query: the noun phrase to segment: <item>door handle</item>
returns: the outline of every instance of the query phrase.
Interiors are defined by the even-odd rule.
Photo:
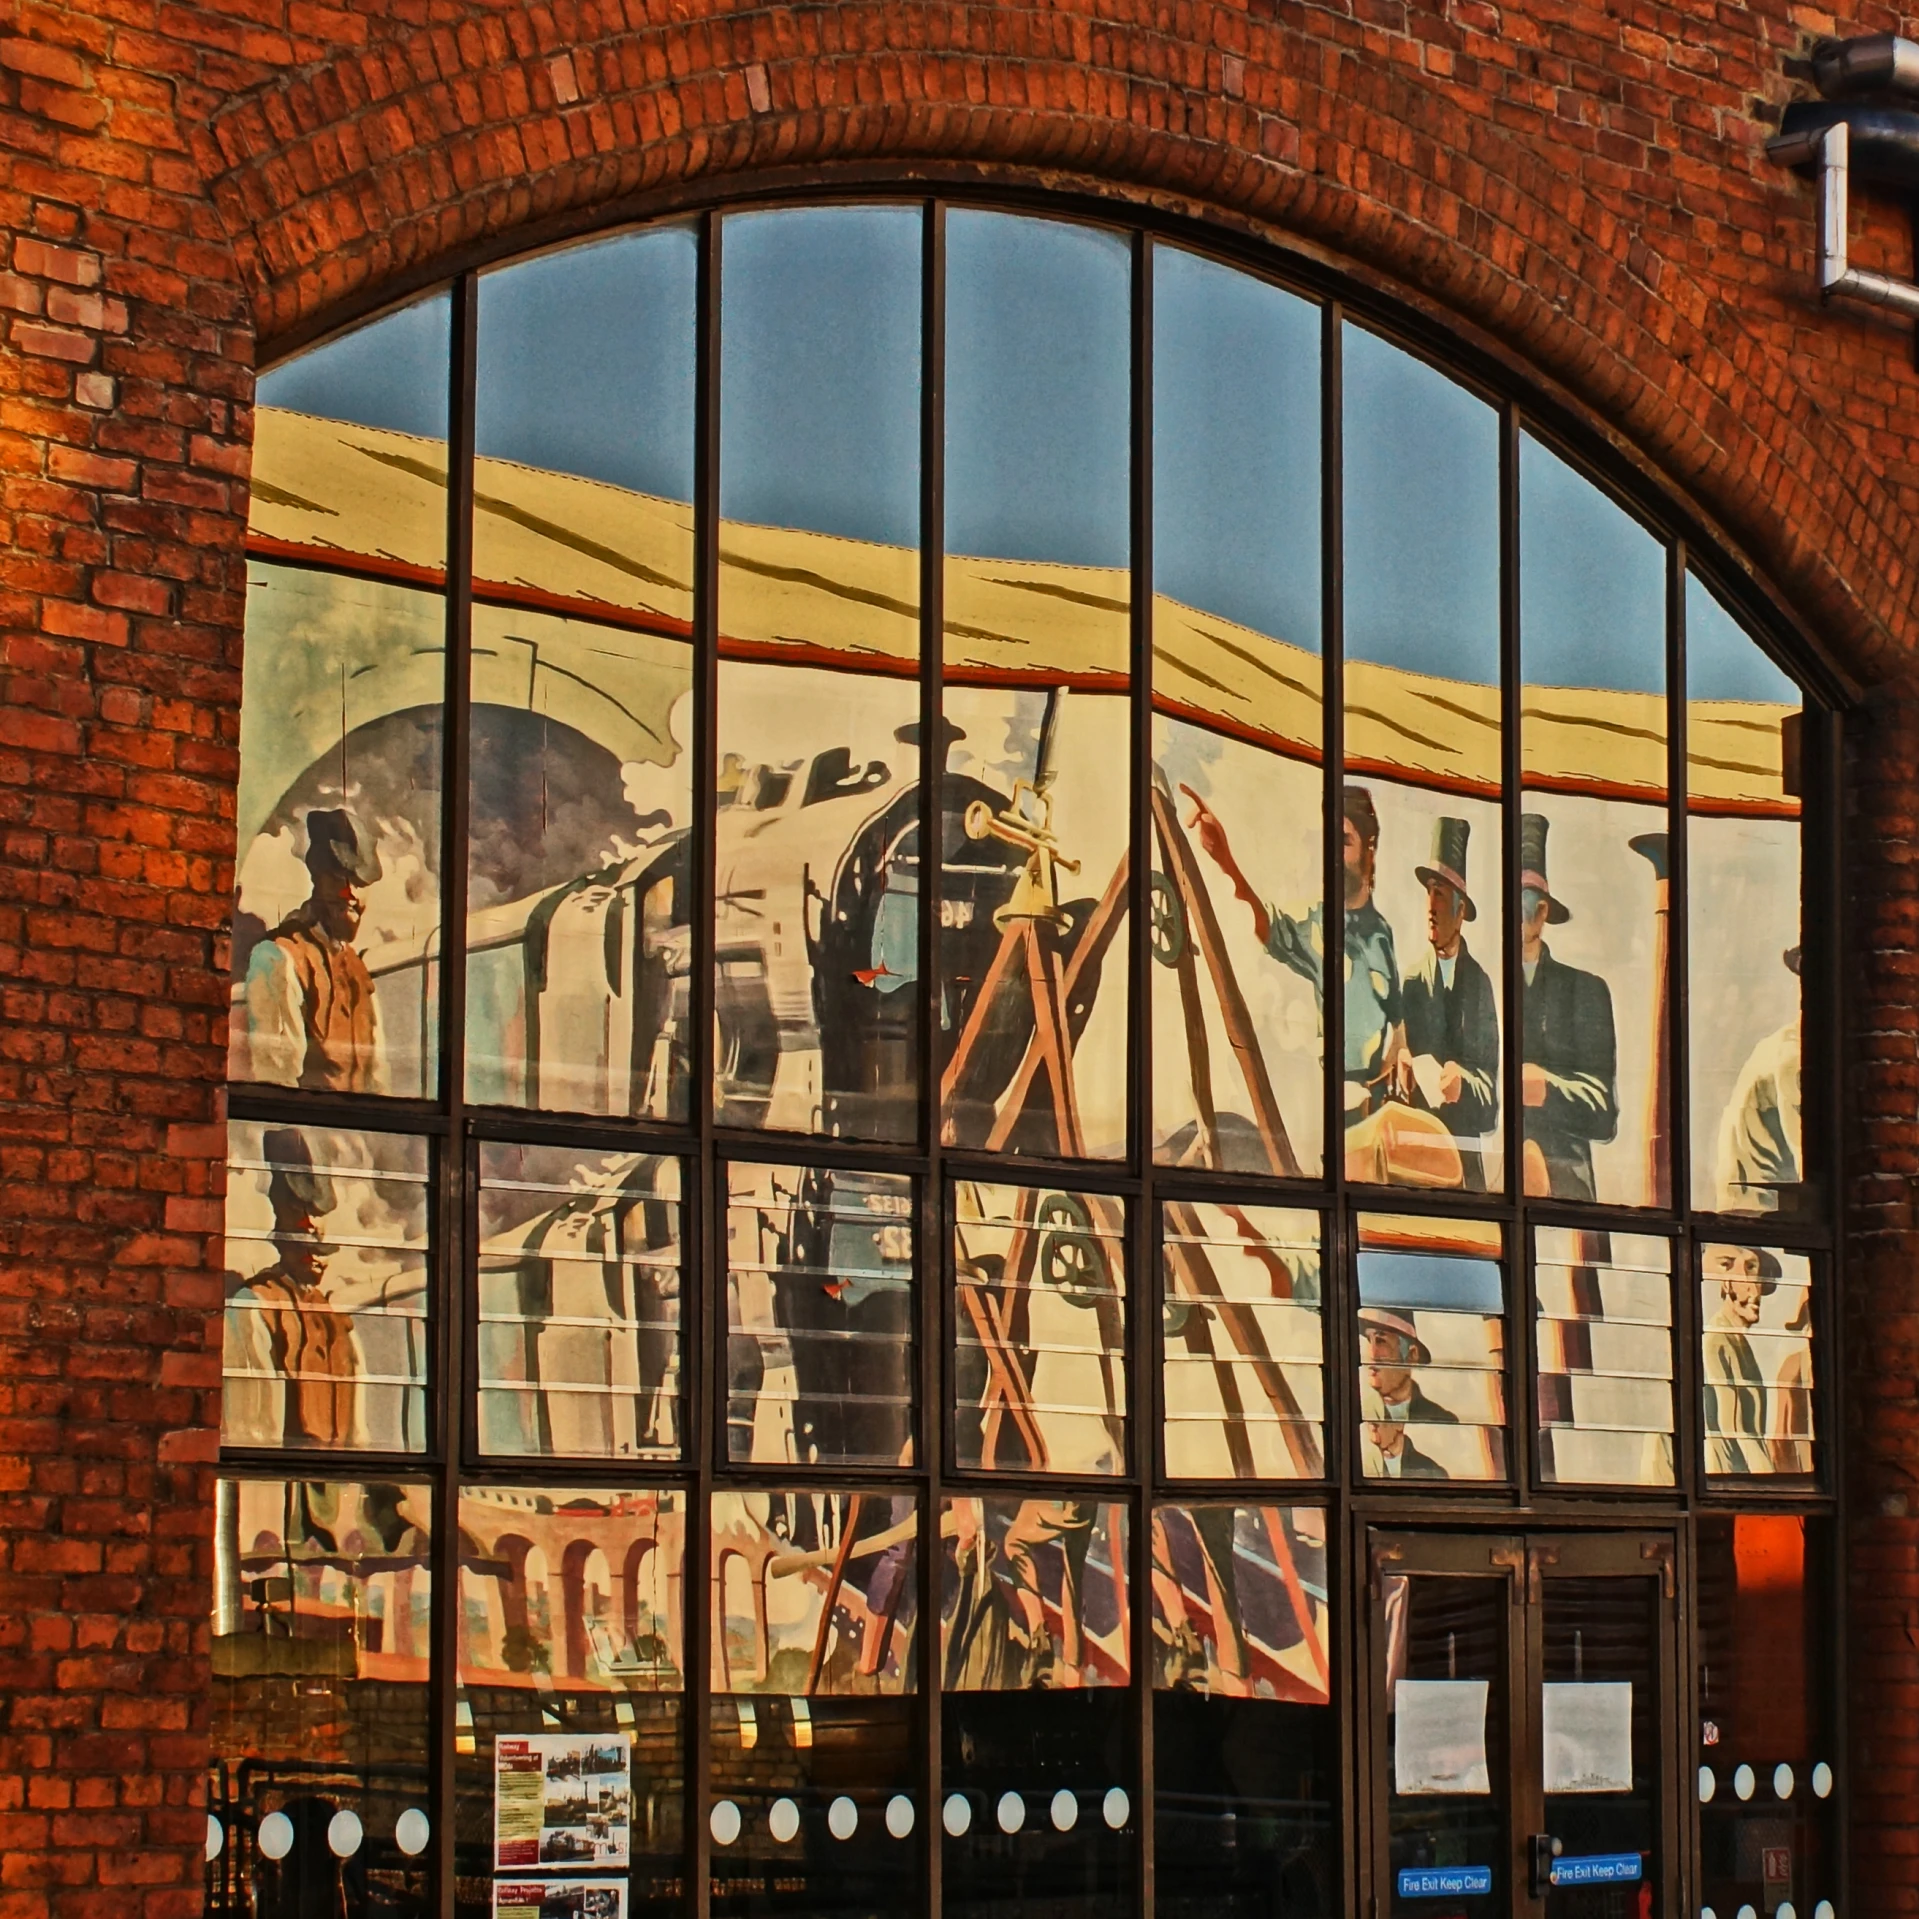
[[[1563,1852],[1563,1842],[1556,1837],[1544,1833],[1532,1835],[1528,1841],[1529,1880],[1531,1896],[1536,1899],[1544,1899],[1551,1887],[1552,1862]]]

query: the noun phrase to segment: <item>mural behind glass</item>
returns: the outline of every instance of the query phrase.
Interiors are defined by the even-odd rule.
[[[695,517],[701,229],[669,223],[512,264],[479,277],[465,846],[444,850],[450,301],[423,301],[262,379],[241,755],[230,1060],[235,1087],[335,1100],[230,1129],[216,1725],[214,1911],[424,1912],[433,1864],[430,1540],[457,1517],[458,1665],[449,1846],[460,1913],[679,1913],[697,1831],[716,1913],[912,1910],[932,1835],[954,1913],[1026,1904],[1089,1919],[1132,1901],[1149,1814],[1162,1913],[1339,1909],[1333,1575],[1341,1482],[1411,1502],[1459,1486],[1817,1488],[1815,1186],[1801,1103],[1801,694],[1705,584],[1580,470],[1462,384],[1350,321],[1338,331],[1343,483],[1326,543],[1327,317],[1309,300],[1179,248],[1007,212],[843,205],[729,215],[719,226],[712,787],[696,797]],[[1131,847],[1137,394],[1151,400],[1151,710]],[[922,633],[923,340],[942,345],[942,632]],[[397,1101],[440,1099],[446,965],[463,964],[466,1019],[450,1068],[486,1136],[437,1146]],[[1778,1229],[1572,1214],[1527,1227],[1518,1200],[1663,1212],[1681,1201]],[[435,1369],[444,1300],[460,1305],[469,1401],[442,1406]],[[1003,1157],[935,1180],[910,1158],[930,1108],[946,1148]],[[443,1155],[470,1153],[471,1209],[441,1246]],[[1686,788],[1673,819],[1670,659],[1683,645]],[[921,654],[940,647],[938,738],[921,737]],[[1502,692],[1502,577],[1516,609],[1518,685]],[[717,1126],[710,1232],[689,1169]],[[1696,1353],[1674,1341],[1679,1286],[1698,1286]],[[466,927],[444,933],[448,859],[461,860]],[[1153,363],[1135,365],[1132,304],[1151,293]],[[1375,1211],[1286,1185],[1338,1173]],[[938,781],[937,872],[921,848],[922,789]],[[696,816],[711,820],[712,898],[697,898]],[[1328,631],[1326,553],[1342,559],[1343,631]],[[1132,1009],[1132,912],[1145,913],[1141,1018]],[[1685,1002],[1688,1138],[1672,1137]],[[1680,1430],[1683,1370],[1696,1369],[1700,1431]],[[1341,957],[1328,966],[1329,870],[1340,897]],[[923,1702],[941,1695],[936,1798]],[[688,1450],[706,1394],[716,1459]]]

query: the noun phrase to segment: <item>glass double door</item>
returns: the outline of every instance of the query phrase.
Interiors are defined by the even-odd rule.
[[[1648,1919],[1680,1912],[1675,1840],[1680,1662],[1673,1537],[1663,1533],[1435,1533],[1374,1529],[1366,1537],[1368,1583],[1362,1856],[1372,1919]]]

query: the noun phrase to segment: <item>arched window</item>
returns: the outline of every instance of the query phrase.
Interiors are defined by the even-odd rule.
[[[985,205],[873,200],[730,209],[496,265],[276,365],[259,382],[238,812],[212,1886],[216,1912],[428,1912],[663,1914],[1057,1913],[1510,1911],[1530,1890],[1570,1916],[1589,1887],[1657,1887],[1655,1910],[1815,1910],[1834,1890],[1830,1682],[1833,715],[1757,622],[1734,565],[1574,422],[1330,278],[1150,232]]]

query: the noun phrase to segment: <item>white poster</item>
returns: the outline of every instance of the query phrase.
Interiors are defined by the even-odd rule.
[[[495,1871],[560,1868],[590,1871],[628,1866],[631,1811],[631,1735],[625,1732],[499,1735],[495,1749]]]
[[[1399,1795],[1490,1794],[1491,1788],[1486,1741],[1489,1682],[1483,1679],[1453,1680],[1415,1680],[1402,1677],[1395,1686],[1394,1789]]]
[[[1631,1682],[1587,1682],[1583,1683],[1545,1683],[1543,1693],[1544,1790],[1548,1793],[1630,1792],[1633,1782],[1631,1739]]]
[[[495,1880],[494,1919],[626,1919],[626,1886],[624,1881],[584,1881],[554,1878],[539,1880],[503,1879]]]

